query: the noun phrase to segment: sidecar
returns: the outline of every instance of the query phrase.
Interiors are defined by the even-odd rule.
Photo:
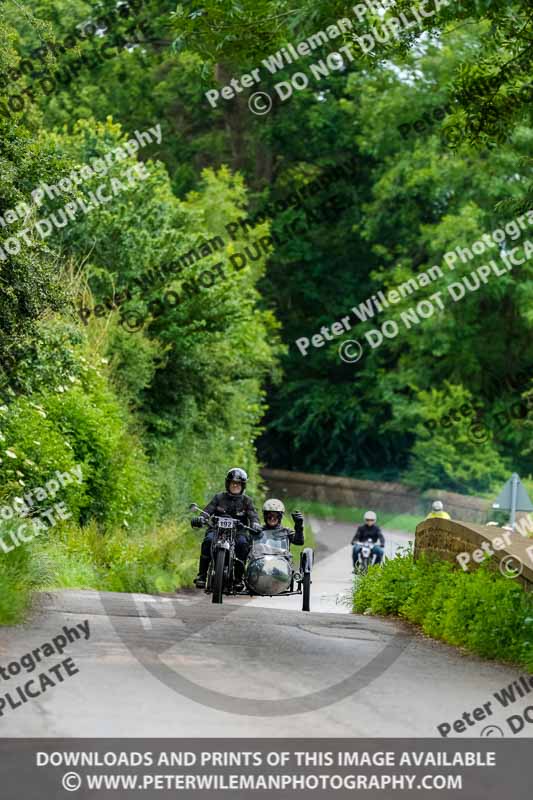
[[[312,548],[306,548],[301,552],[299,569],[295,569],[288,536],[283,532],[273,529],[253,534],[251,547],[245,572],[245,580],[249,595],[271,596],[302,594],[303,598],[302,610],[310,612],[310,596],[311,574],[313,563],[313,552]]]

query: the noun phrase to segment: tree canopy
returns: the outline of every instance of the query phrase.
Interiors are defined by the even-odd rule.
[[[419,486],[483,493],[510,470],[532,475],[531,420],[507,411],[533,394],[532,267],[523,250],[532,227],[531,128],[533,10],[527,1],[479,0],[429,4],[436,12],[408,26],[390,20],[413,19],[410,0],[383,3],[385,11],[333,1],[292,3],[282,0],[193,0],[179,4],[142,0],[100,3],[8,0],[2,4],[0,30],[1,216],[25,202],[39,184],[55,185],[75,170],[125,148],[125,159],[29,209],[24,220],[0,226],[0,327],[1,397],[15,437],[38,407],[98,473],[101,488],[122,462],[123,475],[134,474],[117,453],[128,436],[145,459],[178,467],[197,485],[229,461],[245,463],[257,480],[258,459],[269,466],[409,481]],[[60,216],[67,203],[88,203],[101,184],[123,183],[113,198],[40,237],[35,225],[40,219]],[[112,408],[107,415],[116,432],[106,468],[81,442],[101,426],[83,403]],[[263,61],[284,48],[286,53],[343,18],[351,22],[334,37],[271,73]],[[261,80],[212,107],[205,95],[256,69]],[[480,282],[477,270],[514,252],[524,262]],[[9,458],[0,463],[0,474],[8,487],[29,476]],[[136,495],[130,479],[122,508],[151,507],[152,490]],[[247,103],[251,93],[268,93],[273,104],[268,114],[253,114]],[[159,124],[162,136],[129,152],[126,143]],[[39,435],[24,438],[24,459],[39,465]],[[109,507],[87,500],[82,514],[120,515],[110,498]],[[276,85],[290,86],[296,72],[310,81],[283,100]],[[440,424],[455,407],[473,404],[476,415]],[[357,341],[364,350],[360,360],[343,359],[339,346]],[[142,166],[147,177],[126,183],[124,171]],[[28,242],[15,238],[24,225],[30,230]],[[128,330],[128,320],[142,320],[139,330]],[[478,241],[487,246],[461,258]],[[295,342],[309,340],[305,356]],[[483,442],[471,429],[484,428]],[[489,238],[503,229],[501,242]]]

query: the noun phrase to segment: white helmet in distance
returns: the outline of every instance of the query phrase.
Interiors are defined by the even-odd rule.
[[[364,517],[365,522],[369,521],[370,522],[375,523],[377,519],[377,514],[373,511],[366,511]]]
[[[437,500],[433,502],[432,506],[432,510],[436,512],[439,512],[443,510],[443,503],[439,500]]]

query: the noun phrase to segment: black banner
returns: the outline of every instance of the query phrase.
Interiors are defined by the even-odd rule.
[[[296,793],[314,798],[353,798],[354,793],[365,798],[466,798],[470,800],[530,800],[532,791],[533,771],[530,739],[507,741],[497,738],[441,741],[437,739],[129,739],[0,739],[2,800],[55,800],[69,797],[90,798],[158,798],[166,796],[189,798],[289,798]]]

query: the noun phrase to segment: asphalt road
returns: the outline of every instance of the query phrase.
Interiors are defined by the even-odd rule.
[[[12,710],[7,703],[0,718],[0,737],[137,737],[272,736],[369,737],[438,736],[437,725],[452,721],[492,700],[492,714],[470,726],[461,736],[494,735],[494,724],[510,737],[506,718],[533,703],[533,692],[506,710],[492,696],[520,675],[512,668],[482,661],[414,633],[410,627],[395,621],[351,614],[345,601],[351,589],[350,525],[321,522],[317,529],[318,557],[313,577],[311,614],[299,611],[301,598],[253,599],[239,598],[215,607],[203,593],[185,593],[166,597],[73,591],[42,595],[32,621],[23,627],[0,629],[0,666],[19,660],[24,654],[61,634],[64,625],[71,627],[88,620],[90,636],[70,643],[62,656],[46,657],[34,672],[0,681],[2,696],[69,656],[80,671]],[[408,541],[405,534],[388,532],[387,556]],[[533,725],[527,724],[520,735],[532,736]]]

